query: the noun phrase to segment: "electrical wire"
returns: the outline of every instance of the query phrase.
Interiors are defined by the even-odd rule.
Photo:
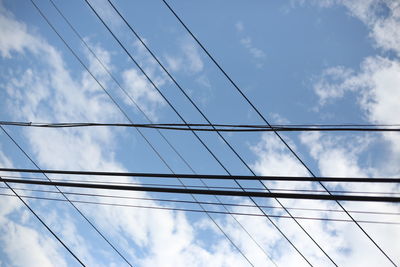
[[[373,178],[339,177],[316,177],[290,176],[264,176],[242,175],[227,175],[205,174],[185,174],[153,173],[125,172],[88,171],[62,170],[53,170],[43,169],[39,170],[33,169],[11,168],[0,168],[0,172],[10,172],[33,173],[61,174],[74,175],[97,176],[135,177],[148,178],[159,178],[174,179],[174,178],[199,179],[234,180],[251,180],[274,181],[300,181],[304,182],[309,181],[334,182],[368,183],[400,183],[400,178]]]
[[[2,181],[12,183],[37,185],[56,186],[81,188],[90,189],[103,189],[116,190],[129,191],[152,192],[166,193],[189,194],[214,195],[231,196],[252,197],[275,198],[301,199],[324,200],[362,201],[373,202],[400,202],[400,197],[368,196],[349,195],[317,194],[284,193],[273,193],[267,192],[245,191],[219,190],[192,189],[170,188],[155,187],[109,184],[87,183],[65,182],[60,182],[39,180],[19,179],[2,178]]]
[[[161,0],[166,6],[169,10],[186,30],[202,49],[212,61],[215,65],[234,87],[245,100],[265,123],[270,126],[270,124],[267,120],[233,80],[208,51],[199,40],[186,25],[182,20],[172,8],[165,0]],[[346,212],[346,210],[343,205],[338,202],[337,203],[341,209],[342,208],[358,227],[369,239],[381,252],[394,266],[398,266],[394,262],[386,253],[362,227],[357,222],[350,214]],[[314,178],[316,176],[300,157],[297,154],[284,139],[277,131],[274,131],[275,134],[287,148],[305,168]],[[327,189],[322,182],[318,183],[329,193],[328,187]],[[326,254],[328,258],[330,257]],[[331,260],[335,265],[335,263]]]
[[[166,130],[189,131],[223,132],[271,132],[275,131],[280,132],[290,132],[295,131],[295,132],[324,131],[351,131],[374,132],[399,132],[400,128],[391,128],[393,125],[382,127],[371,125],[367,127],[335,125],[333,126],[324,125],[318,126],[310,125],[306,126],[280,125],[273,125],[269,126],[265,125],[258,125],[214,124],[198,124],[158,123],[137,124],[119,123],[106,123],[84,122],[74,122],[52,123],[28,122],[0,121],[0,125],[29,127],[52,128],[65,128],[88,127],[126,127],[145,128]]]
[[[201,213],[208,212],[208,213],[228,215],[230,214],[242,216],[249,216],[264,217],[263,214],[250,213],[238,212],[229,212],[210,210],[202,210],[185,208],[181,208],[160,206],[152,206],[138,205],[115,203],[110,203],[94,201],[72,200],[70,202],[86,204],[103,205],[121,207],[139,208],[152,209],[174,211],[196,212]],[[345,222],[352,223],[351,220],[332,218],[318,217],[294,216],[296,219],[305,220],[324,221]],[[44,197],[32,196],[22,195],[21,197],[25,198],[41,200],[59,201],[63,202],[67,202],[69,200],[64,199]],[[359,220],[360,223],[378,224],[391,225],[400,225],[400,222],[384,221]],[[293,219],[289,216],[269,214],[267,215],[273,218],[278,218]],[[15,195],[10,194],[0,193],[0,195],[5,196],[10,196],[15,197]]]
[[[116,184],[125,185],[148,186],[171,187],[186,188],[190,188],[197,189],[195,188],[204,189],[227,189],[232,190],[239,189],[238,187],[228,186],[215,186],[193,185],[167,184],[163,183],[153,183],[131,182],[105,181],[93,180],[83,179],[85,180],[73,179],[56,179],[52,178],[51,181],[70,182],[81,182],[103,184]],[[400,195],[400,193],[393,192],[371,191],[364,191],[342,190],[329,190],[333,193],[352,194],[359,194],[388,195]],[[295,192],[304,192],[321,193],[326,192],[325,190],[307,189],[278,188],[271,188],[270,186],[269,190],[272,191]],[[32,177],[18,176],[2,175],[2,177],[11,178],[17,178],[35,180],[41,179],[38,177]],[[257,191],[265,191],[265,188],[253,187],[248,187],[242,186],[246,191],[250,190]]]
[[[47,23],[57,35],[74,56],[86,70],[102,89],[130,123],[133,124],[132,120],[129,117],[118,104],[105,88],[92,73],[79,57],[72,49],[64,39],[58,32],[47,18],[40,9],[40,8],[35,5],[36,8]],[[238,250],[241,255],[247,260],[249,264],[253,266],[253,265],[240,249],[227,234],[210,215],[206,213],[207,215],[221,232],[227,239],[231,243],[233,247]],[[172,169],[161,155],[139,129],[135,128],[142,137],[155,153],[158,157],[169,170],[174,173]],[[59,10],[53,1],[50,2],[60,11]],[[271,258],[269,259],[276,265]],[[178,153],[182,160],[184,159]],[[173,149],[177,154],[177,152],[173,147]],[[168,143],[170,142],[164,138]],[[240,224],[234,217],[233,218]],[[194,196],[192,197],[196,200]]]
[[[76,192],[71,192],[63,191],[64,194],[68,195],[90,197],[110,198],[149,201],[170,202],[174,203],[197,204],[220,206],[222,205],[227,206],[237,207],[258,208],[254,205],[248,204],[211,202],[209,201],[194,201],[178,199],[172,199],[144,197],[138,197],[115,195],[103,194],[99,194]],[[383,215],[400,216],[400,212],[391,212],[364,210],[348,210],[349,212],[358,214],[379,215]],[[344,213],[344,211],[340,209],[333,209],[311,208],[286,207],[290,210],[307,211],[329,212],[338,213]],[[13,187],[14,190],[18,190],[32,192],[56,194],[59,194],[59,192],[54,190],[32,189],[25,188]],[[284,209],[279,206],[274,206],[258,205],[264,209]],[[0,188],[7,189],[9,187],[4,187],[0,186]]]

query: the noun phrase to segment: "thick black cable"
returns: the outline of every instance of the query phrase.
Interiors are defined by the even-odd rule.
[[[121,112],[130,123],[133,124],[133,122],[113,98],[102,84],[98,80],[92,73],[79,57],[72,49],[64,39],[58,32],[47,18],[35,4],[36,8],[48,24],[61,40],[80,63],[88,72],[92,77],[99,85],[108,96]],[[216,226],[227,239],[239,252],[248,262],[252,267],[253,265],[240,249],[225,232],[211,216],[210,214],[206,213],[207,215],[213,222]],[[161,155],[139,129],[135,128],[144,139],[146,142],[171,172],[174,173],[173,171],[165,160]],[[177,179],[183,184],[179,178]],[[55,6],[54,2],[51,3]],[[174,149],[173,147],[174,151],[177,151]]]
[[[393,202],[395,203],[400,202],[400,197],[367,196],[347,195],[319,194],[282,193],[259,192],[251,191],[214,190],[202,189],[192,189],[170,188],[139,186],[122,185],[114,184],[83,183],[71,182],[60,182],[40,180],[20,179],[2,178],[3,182],[22,184],[54,186],[79,188],[92,189],[102,189],[126,191],[154,192],[163,193],[189,194],[212,195],[247,197],[274,198],[301,199],[320,200],[338,200],[349,201],[372,202]]]
[[[191,36],[208,56],[217,67],[235,88],[239,93],[253,109],[266,124],[270,126],[269,122],[266,119],[250,100],[232,79],[225,71],[208,51],[191,31],[166,1],[167,0],[162,0],[167,7],[178,20]],[[386,253],[362,227],[357,222],[349,213],[347,213],[345,208],[338,201],[337,203],[347,214],[354,222],[359,228],[370,240],[381,252],[394,266],[397,266],[393,261]],[[311,170],[305,163],[289,145],[279,133],[275,131],[275,134],[304,167],[314,178],[316,176]],[[319,183],[329,194],[329,190],[320,182]]]
[[[122,19],[132,32],[138,39],[146,49],[152,56],[168,76],[183,94],[194,107],[207,122],[210,126],[216,130],[215,127],[213,127],[211,122],[190,97],[175,79],[169,72],[141,38],[127,21],[110,0],[108,0],[109,3]],[[256,175],[250,167],[228,141],[224,138],[220,132],[216,131],[218,135],[225,143],[230,149],[253,175]],[[326,252],[316,241],[301,224],[294,219],[295,222],[312,241],[325,255],[336,267],[337,265],[333,260]],[[279,200],[275,200],[284,208],[283,204]],[[268,190],[265,184],[260,181],[263,187]],[[309,261],[304,257],[303,258],[311,265]],[[291,215],[289,211],[285,210],[289,215]],[[240,188],[240,184],[235,181],[238,185]],[[182,122],[186,123],[185,121]]]
[[[240,212],[233,212],[231,213],[222,211],[206,210],[207,211],[202,210],[185,208],[180,208],[165,206],[154,206],[136,205],[130,204],[112,203],[93,201],[75,200],[71,200],[72,202],[77,203],[86,204],[103,205],[119,207],[141,208],[150,209],[156,209],[161,210],[176,211],[197,212],[202,213],[206,212],[216,214],[222,214],[227,215],[231,214],[243,216],[249,216],[264,217],[263,214],[250,213]],[[296,219],[306,220],[321,221],[347,222],[352,223],[352,220],[339,219],[335,218],[313,217],[299,216],[295,216]],[[52,201],[69,202],[65,199],[35,196],[21,195],[22,198],[34,199],[39,200],[48,200]],[[384,221],[359,220],[359,222],[364,223],[374,224],[393,225],[400,225],[400,222]],[[270,217],[279,218],[292,219],[290,216],[269,214]],[[6,196],[17,197],[12,194],[0,193],[1,196]]]
[[[139,110],[145,117],[149,122],[151,122],[150,118],[149,118],[136,102],[130,95],[121,85],[116,78],[112,75],[111,71],[107,68],[97,56],[87,43],[64,15],[54,2],[51,0],[50,1],[57,11],[62,17],[78,37],[88,49],[101,65],[110,76],[114,80],[118,86],[128,98]],[[190,165],[182,156],[165,136],[157,129],[158,132],[162,138],[184,163],[194,174],[195,172]],[[276,266],[276,264],[268,254],[262,247],[250,234],[240,222],[233,216],[232,217],[239,225],[245,232],[255,243],[274,264]],[[183,182],[178,179],[181,184],[184,185]],[[201,181],[205,186],[206,184],[202,180]],[[220,201],[217,197],[215,198]],[[227,211],[229,210],[224,207]]]
[[[84,215],[82,211],[72,203],[66,195],[56,186],[55,187],[59,192],[72,206],[78,213],[103,239],[105,241],[109,244],[112,248],[128,265],[132,267],[132,265],[108,239],[94,224],[86,215]],[[4,127],[0,126],[3,131],[9,138],[18,148],[29,160],[38,170],[39,171],[41,171],[41,169],[37,164],[16,141],[4,128]],[[40,172],[48,181],[52,181],[44,172]]]
[[[174,178],[202,179],[239,180],[251,180],[274,181],[311,181],[332,182],[371,183],[400,183],[400,178],[366,178],[344,177],[316,177],[290,176],[264,176],[242,175],[237,175],[193,174],[183,174],[151,173],[129,172],[117,172],[95,171],[86,171],[64,170],[53,170],[43,169],[39,170],[35,169],[9,168],[0,168],[0,172],[11,172],[34,173],[62,174],[73,175],[100,176],[119,176],[123,177],[125,176],[147,178],[165,178],[169,179]]]
[[[176,203],[195,204],[199,204],[218,206],[224,205],[227,206],[237,207],[256,208],[256,206],[250,204],[228,203],[213,202],[207,201],[194,201],[178,199],[173,199],[142,197],[123,196],[119,195],[97,194],[89,193],[73,192],[63,191],[64,194],[69,195],[75,196],[94,197],[106,198],[125,199],[133,200],[150,201],[154,201]],[[380,215],[390,215],[399,216],[400,212],[391,212],[364,210],[347,210],[351,213],[359,214]],[[327,212],[340,213],[344,213],[344,211],[340,209],[333,209],[311,208],[286,207],[290,210],[309,211]],[[53,193],[58,194],[59,192],[54,190],[32,189],[16,187],[13,187],[14,190],[18,190],[31,192],[48,193],[52,194]],[[258,205],[264,209],[284,209],[279,206],[274,206]],[[5,189],[9,188],[0,186],[0,188]],[[1,177],[7,177],[6,175]]]
[[[370,127],[365,127],[347,126],[347,127],[336,125],[338,126],[306,126],[298,127],[290,125],[278,125],[280,126],[273,125],[269,126],[261,125],[238,125],[230,124],[232,125],[224,124],[190,124],[162,123],[135,124],[119,123],[106,123],[84,122],[45,123],[29,122],[0,121],[0,125],[29,127],[52,128],[64,128],[87,127],[104,127],[108,126],[113,127],[127,127],[144,128],[168,130],[189,131],[224,132],[267,132],[278,131],[276,132],[297,131],[305,132],[312,131],[351,131],[374,132],[399,132],[400,128],[385,128],[372,126]],[[202,127],[200,128],[194,128],[196,127]]]
[[[225,189],[232,190],[239,189],[238,187],[228,186],[215,186],[193,185],[167,184],[161,183],[153,183],[131,182],[105,181],[93,180],[83,179],[85,180],[73,179],[56,179],[52,178],[51,181],[72,182],[83,182],[105,184],[110,184],[133,185],[140,186],[138,185],[147,186],[172,187],[180,187],[196,189],[196,188],[205,189]],[[341,190],[329,190],[333,193],[350,194],[358,194],[389,195],[400,195],[400,193],[391,192],[365,191]],[[322,193],[326,192],[325,190],[307,189],[302,189],[280,188],[269,188],[272,193],[272,191],[291,192],[301,192]],[[18,178],[36,180],[41,178],[35,177],[13,176],[6,175],[2,175],[2,177],[11,178]],[[264,191],[264,188],[250,187],[243,187],[246,191],[251,190],[260,191]]]
[[[5,181],[4,181],[2,177],[0,175],[0,182],[2,182],[13,192],[15,196],[19,198],[19,199],[25,206],[39,221],[53,236],[77,261],[82,265],[80,266],[85,266],[83,263],[75,253],[64,243],[61,239],[39,216],[28,204],[27,202],[22,199],[22,197],[17,194],[13,188]]]
[[[132,56],[129,52],[115,35],[104,21],[98,14],[87,0],[85,1],[103,24],[118,43],[147,79],[158,92],[183,122],[187,125],[187,123],[177,110],[175,108],[154,83],[152,80],[143,69]],[[208,120],[188,96],[186,93],[169,73],[157,58],[133,29],[130,25],[114,6],[109,0],[109,2],[114,9],[124,21],[138,39],[152,56],[181,91],[203,116],[207,120]],[[196,133],[195,131],[191,131],[195,136],[213,157],[224,170],[229,174],[231,173],[227,169]],[[267,216],[267,218],[274,226],[286,239],[292,246],[303,258],[307,263],[312,266],[311,264],[297,248],[287,237],[276,224],[276,223]],[[252,200],[256,206],[258,204],[253,200]],[[235,181],[238,185],[240,188],[240,184]]]
[[[139,69],[152,85],[160,94],[163,98],[174,111],[182,120],[182,121],[186,123],[186,122],[179,113],[173,106],[169,101],[161,92],[148,75],[127,50],[124,46],[111,30],[108,26],[98,14],[87,0],[85,0],[85,1],[91,9],[110,33],[123,49]],[[218,163],[229,173],[229,172],[223,165],[219,160],[205,144],[197,134],[193,131],[192,132],[201,143],[211,154]],[[276,224],[269,218],[270,222],[276,227]],[[281,233],[283,235],[286,237],[284,233],[278,228],[277,228]],[[289,239],[288,242],[292,244],[293,245]],[[295,249],[298,251],[296,247]]]

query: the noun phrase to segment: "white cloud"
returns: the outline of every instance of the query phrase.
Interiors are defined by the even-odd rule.
[[[395,51],[399,57],[400,53],[400,34],[398,30],[400,27],[400,3],[396,0],[384,0],[386,1],[378,0],[323,0],[319,1],[313,0],[295,0],[291,1],[292,8],[298,4],[303,5],[307,3],[311,3],[324,8],[331,7],[335,5],[344,5],[348,10],[350,15],[360,20],[368,27],[370,34],[369,34],[375,45],[385,51]]]
[[[253,59],[257,61],[257,65],[255,65],[259,68],[263,66],[263,63],[266,57],[266,56],[265,52],[261,49],[256,47],[253,43],[252,39],[249,35],[245,35],[245,29],[243,21],[239,21],[235,24],[235,28],[237,32],[241,37],[240,39],[240,43],[248,52],[252,57]]]
[[[176,72],[182,71],[187,74],[192,75],[198,74],[202,72],[204,68],[204,64],[198,48],[194,42],[189,39],[184,39],[179,41],[178,48],[179,46],[179,50],[177,54],[173,55],[170,54],[164,55],[168,67],[171,71]]]
[[[216,234],[216,240],[207,244],[197,241],[196,237],[199,226],[193,224],[185,215],[167,211],[154,211],[142,209],[119,209],[106,206],[84,206],[84,212],[95,221],[99,228],[112,238],[129,258],[143,266],[161,265],[166,266],[210,266],[211,259],[218,266],[247,265],[242,258],[220,234]],[[37,121],[111,121],[120,118],[116,111],[89,75],[84,72],[72,75],[65,63],[59,51],[38,36],[32,37],[25,25],[23,29],[25,38],[30,38],[42,44],[36,48],[27,46],[24,51],[46,67],[39,69],[35,64],[15,73],[13,77],[6,77],[7,83],[8,100],[13,106],[13,116],[19,119]],[[48,131],[41,129],[31,129],[24,131],[39,166],[52,168],[109,170],[124,171],[123,166],[114,158],[114,147],[119,133],[108,130],[77,130],[71,129]],[[72,213],[43,202],[41,210],[46,210],[47,218],[68,244],[91,265],[97,265],[96,255],[103,252],[91,249],[92,245],[85,240],[86,234]],[[158,97],[149,91],[141,76],[134,69],[123,70],[125,81],[136,86],[128,88],[143,102],[161,104]],[[3,236],[5,247],[23,232],[39,251],[43,248],[35,244],[42,242],[48,244],[46,240],[36,239],[41,235],[34,233],[30,226],[15,232],[14,236]],[[56,255],[53,249],[49,254],[25,255],[28,257],[40,257],[39,262],[44,265],[54,263],[63,266],[63,255]],[[195,72],[203,69],[202,62],[197,59],[193,49],[189,47],[185,51],[191,64],[188,69]],[[95,65],[93,60],[89,58],[91,69],[102,78],[102,82],[109,84],[109,80]],[[146,68],[152,76],[158,71],[154,64],[142,55],[141,61],[147,63]],[[23,53],[16,47],[8,46],[4,56],[10,56],[14,53]],[[155,79],[158,84],[165,84],[165,77],[160,75]],[[6,250],[10,261],[14,256],[14,250]],[[132,246],[138,247],[143,254],[132,250]],[[109,60],[107,51],[101,50],[107,60]],[[62,218],[68,220],[69,224],[61,224]],[[131,181],[123,178],[119,181]],[[75,80],[72,76],[81,78]],[[58,261],[52,258],[57,257]]]
[[[254,58],[259,59],[263,59],[266,57],[265,53],[261,49],[257,48],[253,45],[253,42],[251,38],[250,37],[246,37],[241,39],[240,38],[240,43],[247,49]]]
[[[235,25],[236,30],[239,32],[243,32],[244,30],[244,25],[242,21],[238,21]]]

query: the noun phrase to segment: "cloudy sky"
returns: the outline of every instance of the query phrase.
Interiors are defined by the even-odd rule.
[[[116,7],[180,85],[187,98],[161,68],[106,0],[90,0],[93,7],[129,53],[127,54],[84,1],[38,0],[34,2],[54,28],[53,30],[29,0],[8,1],[2,0],[0,4],[0,121],[60,122],[183,123],[207,123],[199,110],[213,123],[262,124],[262,120],[195,42],[161,0],[143,1],[112,1]],[[170,1],[171,6],[271,124],[335,124],[346,123],[369,124],[399,124],[400,104],[400,3],[395,0],[358,0],[222,1]],[[127,261],[134,266],[333,266],[400,266],[400,226],[360,222],[360,227],[351,222],[280,218],[188,212],[78,203],[73,207],[69,202],[24,198],[39,216],[87,266],[125,266]],[[0,131],[0,163],[1,167],[175,173],[289,175],[311,175],[273,133],[223,133],[222,138],[215,133],[181,132],[112,128],[37,129],[7,126]],[[400,177],[400,135],[385,133],[313,133],[282,134],[284,139],[316,175],[352,177]],[[0,199],[0,266],[80,266],[76,260],[2,184]],[[146,200],[68,194],[71,200],[190,209],[200,209],[199,205]],[[398,192],[398,186],[341,184],[326,184],[328,189],[379,192]],[[342,202],[348,211],[400,212],[399,205]],[[336,202],[280,200],[281,204],[289,208],[341,209]],[[167,194],[125,193],[99,190],[93,193],[142,198],[164,198],[194,201],[193,197]],[[343,212],[289,210],[292,216],[350,220]],[[324,190],[318,183],[286,183],[268,182],[268,189]],[[400,215],[352,213],[354,220],[399,222]],[[161,181],[128,178],[101,178],[56,176],[52,179],[100,180],[135,183],[156,183]],[[251,199],[226,197],[196,196],[196,200],[252,205]],[[206,206],[210,210],[263,214],[254,207]],[[64,199],[59,194],[27,191],[19,184],[17,192],[22,195]],[[282,208],[264,208],[266,214],[289,216]],[[256,199],[259,205],[280,207],[276,200]],[[126,260],[121,257],[88,223],[93,224]],[[238,186],[234,183],[207,182],[208,186]],[[154,83],[150,84],[131,58],[133,58]],[[260,188],[260,184],[247,182],[243,186]],[[185,185],[202,185],[200,181],[190,180]],[[62,189],[66,192],[85,192],[77,189]],[[243,158],[238,158],[227,143]],[[188,99],[197,105],[197,110]]]

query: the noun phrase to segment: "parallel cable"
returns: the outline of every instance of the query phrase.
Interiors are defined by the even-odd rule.
[[[237,175],[202,174],[180,174],[176,173],[172,174],[166,173],[153,173],[131,172],[118,172],[96,171],[59,170],[53,170],[43,169],[39,170],[35,169],[11,168],[0,168],[0,172],[11,172],[34,173],[62,174],[73,175],[102,176],[114,176],[121,177],[125,176],[147,178],[164,178],[168,179],[175,178],[202,179],[231,180],[251,180],[274,181],[310,181],[333,182],[370,183],[400,183],[400,178],[367,178],[345,177],[321,177],[285,176],[269,176]]]
[[[102,89],[116,106],[130,123],[133,124],[133,122],[111,95],[106,89],[93,74],[68,44],[62,36],[58,32],[47,18],[40,9],[40,8],[33,3],[40,14],[51,28],[57,35],[64,44],[74,56],[86,70]],[[253,265],[240,249],[227,234],[218,224],[210,214],[206,213],[207,215],[221,232],[227,239],[232,245],[246,260],[249,264],[253,266]],[[171,172],[174,173],[166,161],[145,136],[138,128],[135,128],[142,137],[158,157]],[[52,2],[54,6],[56,5]]]
[[[55,187],[59,192],[72,206],[85,221],[106,241],[112,248],[128,265],[132,267],[132,265],[108,239],[94,224],[86,215],[84,215],[82,211],[72,203],[66,195],[56,186]],[[38,165],[26,152],[16,141],[4,128],[4,127],[0,126],[3,131],[8,137],[18,148],[29,160],[48,181],[53,181],[45,174],[47,173],[42,172],[40,167]]]
[[[187,99],[207,122],[211,127],[215,129],[215,127],[213,127],[211,122],[185,91],[181,86],[164,66],[147,45],[136,32],[129,23],[123,16],[110,0],[107,0],[110,4],[129,28],[136,37],[151,55],[154,59],[164,71],[167,75]],[[220,132],[216,131],[218,135],[225,143],[230,149],[245,166],[253,175],[256,175],[254,171],[250,167],[233,147],[222,135]],[[294,219],[295,222],[300,228],[325,255],[336,267],[338,265],[334,261],[318,243],[308,232],[301,224]],[[266,185],[260,181],[260,184],[268,190]],[[275,200],[284,207],[282,203],[277,199]],[[309,261],[304,257],[303,258],[311,265]],[[289,211],[285,210],[289,215],[291,215]],[[236,182],[238,185],[240,188],[240,184]],[[186,122],[183,120],[184,124]]]
[[[172,203],[193,204],[199,204],[218,206],[222,205],[236,207],[256,208],[256,206],[251,204],[229,203],[212,202],[208,201],[194,201],[178,199],[164,198],[139,197],[115,195],[75,192],[63,191],[64,194],[68,195],[86,197],[90,197],[109,198],[129,200],[151,201],[155,201]],[[400,212],[391,212],[364,210],[347,210],[351,213],[359,214],[378,215],[383,215],[400,216]],[[307,208],[291,207],[286,208],[290,210],[307,211],[328,212],[337,213],[344,213],[344,211],[340,209]],[[60,192],[54,190],[34,189],[23,188],[17,187],[12,187],[16,190],[32,192],[43,193],[57,194]],[[274,206],[258,205],[264,209],[284,209],[279,206]],[[0,188],[5,189],[9,188],[0,186]],[[1,177],[7,177],[6,175]]]
[[[171,103],[163,94],[144,70],[132,56],[129,52],[104,21],[98,14],[87,0],[85,1],[96,15],[109,32],[119,44],[129,57],[143,74],[151,84],[158,92],[183,122],[187,123],[184,119],[176,109]],[[171,79],[188,99],[205,118],[207,120],[208,120],[188,96],[186,93],[169,73],[157,58],[132,28],[130,25],[114,6],[110,0],[109,2],[113,7],[114,9],[124,21],[138,39],[157,62]],[[285,238],[291,245],[303,258],[311,267],[312,265],[302,253],[298,249],[287,237],[272,219],[267,216],[266,217],[274,226]],[[191,131],[195,136],[213,157],[224,170],[229,174],[231,173],[227,169],[196,133],[195,131]],[[256,206],[258,204],[253,200],[252,200]],[[236,182],[240,188],[242,186]]]
[[[202,189],[227,189],[232,190],[239,189],[238,187],[228,186],[215,186],[193,185],[170,184],[160,183],[153,183],[131,182],[107,181],[92,180],[84,179],[86,180],[72,179],[56,179],[52,178],[51,181],[72,182],[83,182],[105,184],[111,184],[133,185],[169,187],[199,188]],[[352,194],[358,194],[389,195],[400,195],[400,193],[391,192],[365,191],[341,190],[329,190],[333,193]],[[270,191],[296,192],[303,192],[320,193],[326,192],[325,190],[307,189],[301,189],[281,188],[269,187]],[[36,180],[41,178],[34,177],[14,176],[6,175],[2,175],[2,177],[11,178],[16,178]],[[243,185],[243,189],[247,190],[264,191],[264,188],[252,187],[244,187]]]
[[[2,182],[13,192],[15,196],[19,198],[19,199],[25,206],[39,221],[52,235],[75,259],[79,262],[81,266],[85,266],[83,263],[73,251],[66,245],[56,233],[52,230],[51,229],[39,216],[28,204],[28,203],[23,200],[21,196],[19,196],[11,186],[5,181],[4,181],[2,177],[0,175],[0,182]]]
[[[50,0],[51,3],[57,11],[66,22],[73,31],[96,59],[117,85],[121,90],[128,98],[138,109],[151,124],[152,122],[151,120],[131,96],[121,85],[115,77],[91,48],[78,32],[72,24],[64,15],[54,2],[53,0]],[[157,131],[162,138],[168,145],[177,155],[188,168],[194,173],[196,173],[190,165],[176,149],[168,139],[164,135],[158,128]],[[233,216],[231,216],[242,229],[263,252],[276,267],[277,265],[268,253],[264,249],[254,238],[240,222]],[[227,236],[221,228],[221,231],[229,240],[232,244],[232,241]],[[185,184],[179,179],[177,180],[183,185]],[[229,211],[224,205],[224,208],[228,213]],[[206,184],[202,180],[201,181],[205,186]],[[221,202],[216,196],[215,198],[220,202]],[[218,224],[215,221],[214,224]],[[218,229],[220,227],[217,225]],[[170,170],[169,166],[167,166]]]
[[[103,205],[121,207],[140,208],[161,210],[178,211],[195,212],[202,213],[206,212],[216,214],[222,214],[227,215],[231,214],[243,216],[249,216],[264,217],[263,214],[250,213],[240,212],[233,212],[231,213],[222,211],[206,210],[202,210],[185,208],[181,208],[161,206],[154,206],[136,205],[130,204],[112,203],[93,201],[75,200],[71,200],[72,202],[77,203],[86,204]],[[332,218],[317,217],[295,216],[296,219],[304,220],[323,221],[345,222],[352,223],[351,220]],[[35,196],[21,195],[22,198],[42,200],[47,200],[54,201],[67,202],[67,200],[63,199],[56,198],[42,197]],[[372,224],[395,225],[400,225],[400,222],[384,221],[358,220],[360,221],[358,222]],[[274,218],[278,218],[293,219],[289,216],[269,214],[269,216]],[[17,197],[12,194],[0,193],[0,195],[5,196]]]
[[[222,73],[229,81],[239,93],[252,108],[267,125],[271,125],[267,120],[244,93],[214,58],[191,31],[167,2],[163,0],[162,1],[181,24],[207,55]],[[343,205],[338,202],[337,203],[347,214],[354,222],[358,227],[368,238],[394,266],[398,266],[394,262],[386,253],[364,229],[357,222],[346,210]],[[303,166],[314,178],[316,176],[311,170],[290,146],[278,132],[274,131],[275,134]],[[319,183],[329,194],[329,190],[320,182]]]
[[[112,184],[84,183],[70,182],[65,182],[40,180],[20,179],[2,178],[3,182],[22,184],[37,185],[53,186],[68,187],[90,189],[103,189],[125,191],[153,192],[164,193],[189,194],[212,195],[248,197],[273,198],[299,199],[322,200],[338,200],[349,201],[372,202],[391,202],[396,203],[400,202],[400,197],[367,196],[349,195],[318,194],[283,193],[272,193],[268,192],[246,191],[218,190],[200,189],[190,189],[154,187],[142,186],[136,186]]]
[[[157,123],[138,124],[116,123],[77,122],[50,123],[28,122],[0,121],[0,125],[29,127],[50,128],[65,128],[88,127],[125,127],[146,128],[162,130],[191,131],[222,132],[275,132],[273,131],[282,132],[306,132],[315,131],[322,132],[327,131],[331,132],[338,131],[376,132],[400,132],[400,128],[390,128],[390,126],[384,127],[371,126],[367,127],[349,126],[342,126],[338,125],[330,126],[325,125],[319,126],[307,125],[309,126],[276,125],[266,126],[268,125],[246,125],[224,124],[197,124]],[[136,107],[140,108],[137,104]]]

